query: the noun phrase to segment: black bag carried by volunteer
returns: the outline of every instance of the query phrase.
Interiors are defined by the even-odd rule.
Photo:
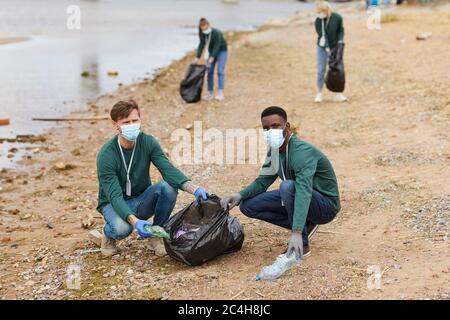
[[[185,77],[180,84],[180,92],[182,99],[188,103],[194,103],[200,101],[202,93],[204,79],[206,70],[206,66],[202,64],[190,64],[186,73]]]
[[[220,198],[214,195],[210,195],[206,201],[201,199],[193,202],[188,206],[170,218],[164,227],[166,231],[170,234],[171,240],[164,239],[165,248],[169,256],[177,260],[192,266],[200,265],[222,254],[234,252],[241,249],[244,239],[244,231],[242,226],[237,217],[231,216],[228,210],[223,210],[220,204]]]
[[[343,92],[345,88],[345,75],[343,59],[344,43],[338,43],[330,52],[328,63],[329,68],[325,80],[326,86],[330,91],[338,93]]]

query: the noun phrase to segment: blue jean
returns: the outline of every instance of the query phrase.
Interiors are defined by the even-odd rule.
[[[218,55],[216,59],[214,59],[214,62],[209,66],[207,75],[208,89],[209,93],[214,91],[214,73],[216,65],[217,65],[218,75],[219,86],[219,90],[224,90],[225,82],[225,68],[228,56],[228,55],[227,51],[223,51],[218,54]]]
[[[327,66],[328,58],[328,53],[325,48],[318,46],[317,47],[317,83],[316,83],[318,91],[321,91],[324,85],[325,79],[325,75]]]
[[[248,217],[265,221],[287,229],[292,229],[295,197],[295,182],[292,180],[285,180],[280,184],[280,189],[266,192],[245,200],[241,202],[240,207],[241,212]],[[302,233],[304,245],[309,245],[307,225],[310,222],[316,224],[324,224],[328,223],[334,219],[336,215],[331,206],[327,198],[317,191],[313,190],[311,201],[309,208],[305,226]]]
[[[177,190],[164,181],[163,181],[148,187],[143,193],[136,197],[126,201],[129,207],[135,214],[138,219],[147,220],[154,215],[153,225],[163,226],[168,219],[175,205],[177,197]],[[108,238],[119,240],[126,238],[133,230],[132,224],[130,224],[117,214],[111,204],[107,204],[102,210],[102,213],[105,220],[104,233]]]

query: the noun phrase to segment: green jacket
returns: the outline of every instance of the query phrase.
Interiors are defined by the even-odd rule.
[[[331,16],[325,20],[325,29],[326,47],[330,48],[334,48],[339,41],[343,41],[344,35],[344,30],[343,21],[342,17],[338,13],[332,12]],[[317,46],[322,35],[322,19],[316,17],[315,24],[315,28],[318,35]]]
[[[216,59],[220,52],[227,51],[227,43],[221,31],[213,27],[210,35],[206,35],[200,31],[199,35],[200,41],[197,52],[197,57],[200,58],[202,54],[205,45],[209,36],[211,36],[211,40],[209,44],[208,53],[209,51],[210,56]]]
[[[280,166],[277,174],[271,175],[259,175],[256,180],[243,190],[240,193],[244,199],[250,198],[266,191],[275,181],[279,177],[283,179],[281,167],[282,165],[286,178],[295,181],[295,196],[293,222],[292,230],[302,230],[305,224],[307,215],[309,208],[313,189],[325,196],[336,214],[340,209],[340,199],[337,180],[331,164],[327,157],[318,149],[312,145],[292,135],[288,145],[288,168],[286,168],[286,152],[280,154]],[[272,165],[267,160],[263,167]],[[270,161],[270,150],[267,157]]]
[[[152,162],[157,168],[166,182],[176,189],[180,189],[182,184],[189,180],[181,171],[174,167],[167,158],[157,140],[152,136],[144,133],[140,133],[136,141],[136,147],[133,161],[130,172],[130,179],[132,187],[131,193],[131,197],[126,196],[126,171],[118,144],[118,137],[117,135],[103,145],[97,156],[97,173],[99,184],[98,204],[97,209],[101,214],[104,205],[111,204],[114,209],[125,221],[129,215],[134,214],[128,206],[126,200],[136,197],[146,190],[151,184],[150,172],[149,171]],[[122,148],[127,165],[128,167],[132,154],[132,149],[127,150]]]

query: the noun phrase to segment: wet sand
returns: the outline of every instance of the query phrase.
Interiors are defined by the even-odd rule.
[[[254,282],[255,274],[284,250],[289,235],[288,231],[244,217],[237,208],[233,210],[245,227],[246,239],[241,252],[221,257],[197,268],[187,267],[167,257],[157,259],[148,249],[145,241],[136,241],[136,234],[119,243],[122,254],[106,259],[95,253],[80,254],[82,249],[94,249],[80,223],[89,214],[99,229],[103,219],[95,210],[98,192],[95,163],[97,151],[114,133],[109,121],[73,123],[64,128],[53,129],[45,136],[46,140],[19,169],[0,172],[0,296],[6,298],[69,299],[76,298],[197,299],[201,298],[276,299],[411,299],[415,298],[448,299],[449,262],[448,237],[450,138],[448,134],[450,111],[448,87],[450,70],[449,51],[450,10],[448,6],[430,9],[401,7],[393,11],[395,19],[383,24],[381,31],[370,31],[365,26],[366,14],[351,7],[341,11],[345,19],[346,41],[347,103],[337,104],[330,101],[331,95],[325,94],[326,101],[319,105],[313,103],[315,76],[315,37],[311,18],[302,14],[276,26],[267,26],[257,33],[233,35],[228,66],[227,99],[223,102],[203,102],[193,105],[183,104],[178,93],[178,84],[192,55],[163,70],[155,80],[124,87],[112,94],[99,97],[82,116],[106,116],[112,103],[133,97],[142,107],[144,130],[155,135],[168,151],[174,144],[169,138],[174,129],[189,127],[195,121],[203,121],[204,128],[258,128],[261,109],[274,104],[284,106],[301,137],[322,149],[334,164],[341,190],[342,209],[335,221],[320,228],[311,243],[312,254],[304,263],[275,282]],[[234,192],[251,182],[258,172],[258,166],[253,165],[181,166],[194,181],[220,196]],[[81,265],[81,291],[66,288],[66,269],[72,262]],[[380,288],[368,287],[369,267],[382,272]],[[180,192],[176,211],[192,201],[192,196]],[[416,41],[416,34],[431,31],[433,36],[425,41]],[[157,177],[156,170],[151,168],[153,179]]]
[[[7,37],[9,38],[4,37],[0,37],[0,45],[11,44],[21,42],[29,41],[30,39],[31,38],[25,37]]]

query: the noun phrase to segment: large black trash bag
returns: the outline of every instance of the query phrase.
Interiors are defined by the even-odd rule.
[[[200,101],[202,93],[204,79],[206,70],[206,66],[202,64],[190,64],[186,73],[185,77],[180,84],[180,92],[182,99],[188,103],[194,103]]]
[[[170,234],[171,240],[164,239],[165,248],[169,256],[177,260],[192,266],[200,265],[224,253],[229,253],[237,251],[241,249],[244,239],[244,230],[237,217],[231,216],[228,210],[222,210],[220,203],[220,199],[214,195],[210,195],[207,200],[201,200],[195,201],[185,208],[170,218],[163,228]]]
[[[339,43],[331,50],[328,62],[329,68],[325,80],[326,86],[330,91],[335,92],[343,92],[345,88],[345,75],[343,59],[344,43]]]

